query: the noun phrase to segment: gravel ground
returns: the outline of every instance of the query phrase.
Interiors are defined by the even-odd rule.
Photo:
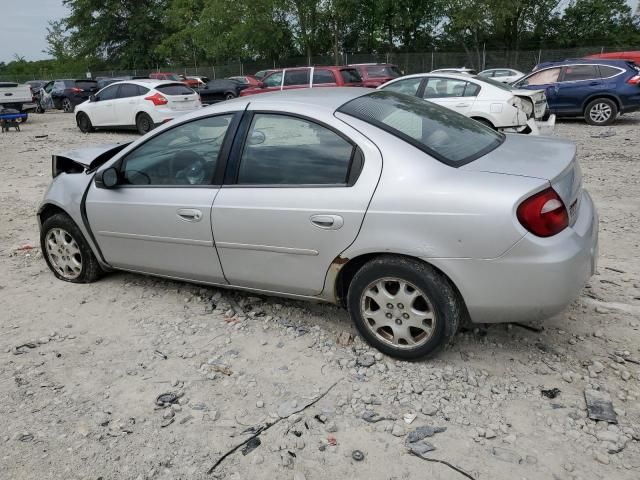
[[[599,273],[566,312],[546,322],[541,332],[514,325],[498,325],[459,333],[453,346],[431,361],[411,363],[392,360],[368,348],[356,335],[345,311],[332,306],[263,297],[123,273],[113,273],[92,285],[73,285],[56,280],[48,270],[39,250],[36,208],[50,180],[50,153],[83,146],[137,138],[132,133],[79,133],[70,114],[33,115],[22,131],[0,134],[0,440],[0,477],[8,479],[320,479],[335,478],[406,479],[640,479],[640,261],[638,256],[640,196],[640,114],[625,116],[612,128],[590,127],[579,121],[558,123],[556,135],[577,141],[585,182],[602,214]],[[618,425],[588,419],[584,391],[595,388],[611,398]],[[263,428],[267,429],[244,447],[231,451]]]

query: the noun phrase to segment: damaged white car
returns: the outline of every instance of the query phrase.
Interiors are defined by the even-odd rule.
[[[540,134],[545,135],[551,134],[555,126],[555,115],[548,116],[548,106],[544,90],[519,90],[500,82],[483,77],[449,73],[430,73],[410,75],[393,80],[379,87],[379,89],[413,95],[454,110],[478,121],[496,130],[514,133]]]

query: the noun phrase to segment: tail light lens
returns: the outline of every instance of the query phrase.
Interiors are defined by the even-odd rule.
[[[628,84],[636,85],[640,85],[640,75],[634,75],[636,76],[632,77],[629,79],[627,81]]]
[[[517,217],[521,224],[530,232],[539,237],[549,237],[555,235],[569,226],[569,218],[567,210],[563,202],[556,192],[551,187],[523,201],[519,206],[517,210]]]
[[[83,90],[80,88],[74,87],[70,89],[72,92],[77,93],[81,93]]]
[[[168,101],[164,96],[159,93],[155,93],[154,95],[148,96],[143,99],[147,100],[152,101],[155,106],[167,105]]]

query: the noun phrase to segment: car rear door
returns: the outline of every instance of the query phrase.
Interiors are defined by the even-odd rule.
[[[569,114],[582,114],[585,100],[603,89],[603,83],[597,65],[593,64],[576,64],[572,65],[567,65],[563,67],[561,76],[556,89],[556,95],[557,99],[556,103],[558,112]]]
[[[323,118],[327,125],[299,115],[272,112],[279,109],[275,102],[263,111],[248,111],[239,130],[238,139],[234,146],[224,185],[215,200],[213,210],[213,230],[225,277],[231,285],[301,295],[318,295],[323,289],[326,273],[333,260],[355,240],[381,172],[382,162],[378,149],[366,138],[330,115]]]
[[[228,148],[239,119],[239,114],[231,113],[198,118],[159,132],[115,162],[120,180],[115,188],[99,188],[94,182],[90,187],[86,200],[86,213],[92,231],[106,261],[116,268],[189,280],[225,284],[213,239],[211,221],[211,207],[218,192]]]
[[[149,91],[147,88],[135,84],[125,83],[120,85],[117,99],[114,100],[114,125],[123,126],[135,126],[135,117],[140,109],[138,107],[140,102],[143,101],[142,97]]]
[[[425,85],[423,96],[424,99],[448,108],[464,115],[468,115],[472,111],[476,96],[480,90],[478,86],[469,82],[459,79],[440,77],[429,77]]]
[[[286,69],[284,73],[283,90],[297,89],[302,88],[309,88],[311,85],[310,80],[310,76],[311,68],[302,68],[300,69]]]
[[[328,69],[323,69],[315,68],[313,72],[312,82],[313,88],[320,87],[336,87],[337,83],[336,78],[334,72]]]

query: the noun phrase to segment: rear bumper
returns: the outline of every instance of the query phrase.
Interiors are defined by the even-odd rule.
[[[598,252],[598,215],[592,200],[587,192],[583,191],[583,196],[578,216],[573,226],[550,238],[541,238],[528,234],[501,257],[490,260],[454,259],[435,261],[425,259],[443,270],[459,288],[473,323],[533,322],[548,318],[564,310],[578,295],[595,271]]]
[[[147,112],[151,117],[154,123],[157,125],[167,122],[182,115],[192,112],[199,109],[200,107],[192,109],[186,110],[173,110],[166,108],[157,108],[148,110]]]

